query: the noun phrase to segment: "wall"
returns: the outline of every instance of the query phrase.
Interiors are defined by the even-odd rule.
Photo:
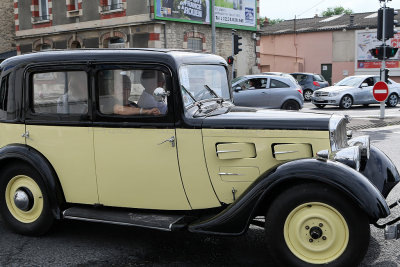
[[[10,51],[15,50],[14,34],[15,32],[14,17],[13,0],[1,0],[0,3],[0,26],[1,24],[0,31],[0,53],[6,52]]]

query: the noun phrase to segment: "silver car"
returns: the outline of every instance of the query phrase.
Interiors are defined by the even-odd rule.
[[[303,107],[304,101],[301,87],[290,79],[288,78],[275,75],[266,75],[261,74],[257,75],[249,75],[236,78],[232,82],[234,105],[241,106],[253,107],[274,108],[278,108],[290,110],[298,110]]]
[[[380,80],[379,76],[373,75],[358,75],[356,76],[350,76],[345,78],[333,86],[328,87],[315,91],[312,96],[312,103],[319,108],[323,108],[327,105],[339,106],[340,108],[347,109],[356,104],[361,104],[366,106],[370,104],[378,103],[373,96],[373,85]],[[389,79],[388,85],[389,89],[389,95],[386,101],[386,105],[390,107],[397,106],[400,93],[400,85],[392,80]]]

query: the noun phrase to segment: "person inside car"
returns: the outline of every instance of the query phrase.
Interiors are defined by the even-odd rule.
[[[152,109],[153,108],[157,108],[161,114],[166,114],[167,110],[167,104],[163,101],[157,101],[153,95],[154,91],[158,88],[163,88],[165,83],[165,79],[162,73],[158,71],[150,70],[143,70],[141,77],[141,82],[144,90],[138,101],[138,106],[142,108]]]

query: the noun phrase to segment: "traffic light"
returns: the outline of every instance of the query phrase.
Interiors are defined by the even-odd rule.
[[[378,11],[377,35],[377,39],[381,41],[385,41],[393,37],[396,32],[395,27],[397,26],[398,22],[397,20],[394,20],[394,16],[398,14],[399,13],[392,8],[386,8],[385,13],[385,18],[383,15],[384,8],[380,8]],[[385,19],[385,38],[386,39],[382,40],[383,30],[383,22]]]
[[[384,69],[383,72],[383,81],[387,83],[388,83],[389,75],[389,69]]]
[[[380,60],[383,60],[384,58],[384,49],[385,51],[385,59],[387,59],[395,56],[398,50],[398,48],[396,48],[389,46],[378,46],[374,48],[369,50],[372,56]]]
[[[243,44],[240,42],[239,42],[242,38],[242,37],[236,34],[233,35],[234,41],[234,55],[238,54],[241,50],[242,51],[241,47],[239,47]]]
[[[234,61],[234,60],[233,56],[229,56],[227,59],[227,63],[230,65],[232,65]]]

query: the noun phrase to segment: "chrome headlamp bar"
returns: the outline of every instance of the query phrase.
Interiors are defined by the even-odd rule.
[[[348,141],[349,146],[359,146],[361,151],[361,157],[364,159],[369,159],[370,153],[370,137],[366,135],[367,136],[361,136],[353,138]]]
[[[334,152],[343,148],[347,147],[347,133],[346,124],[350,121],[350,117],[348,116],[332,115],[329,122],[329,130],[331,147],[331,151]]]

